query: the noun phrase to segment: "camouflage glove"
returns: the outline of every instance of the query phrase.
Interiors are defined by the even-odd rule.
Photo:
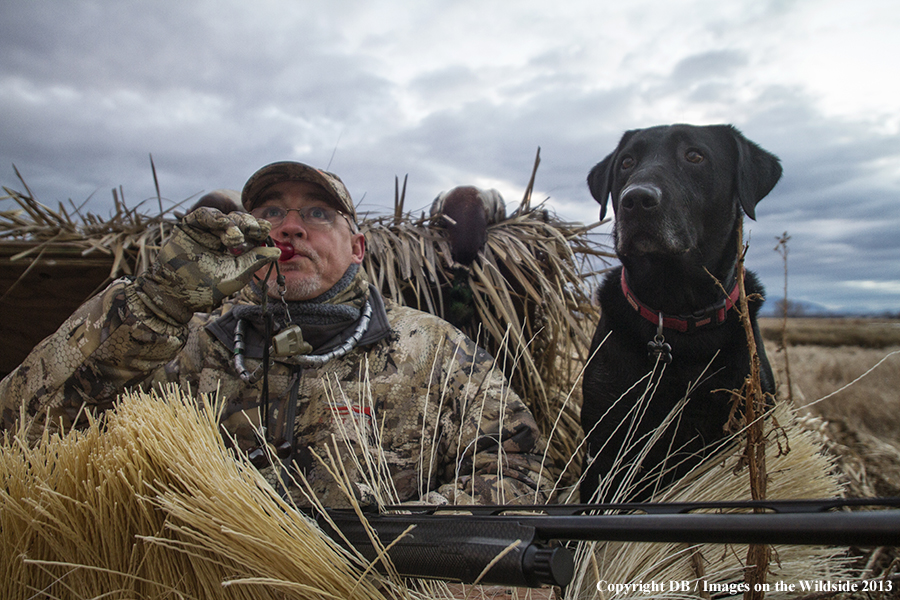
[[[258,220],[246,213],[233,212],[226,215],[214,208],[201,207],[185,216],[175,228],[172,236],[162,247],[156,260],[149,270],[135,280],[135,292],[149,310],[164,320],[181,324],[187,323],[195,312],[207,312],[220,305],[223,300],[246,285],[257,270],[280,256],[280,250],[259,245],[268,237],[271,226],[268,222]]]
[[[423,495],[420,499],[402,502],[401,504],[405,506],[432,506],[448,505],[450,502],[447,497],[435,491],[430,491]]]

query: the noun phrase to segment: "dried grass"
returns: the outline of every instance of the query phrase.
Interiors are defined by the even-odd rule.
[[[576,578],[566,592],[565,599],[647,598],[648,594],[638,587],[642,582],[705,581],[723,585],[745,581],[747,545],[699,545],[651,543],[583,543],[578,546]],[[841,490],[833,471],[832,459],[823,454],[821,436],[801,425],[788,405],[779,404],[774,415],[781,426],[782,444],[768,443],[766,449],[769,497],[782,499],[839,497]],[[654,495],[653,501],[665,502],[729,500],[748,500],[752,498],[747,472],[734,470],[745,451],[743,435],[736,435],[677,484]],[[800,579],[838,580],[847,576],[849,567],[842,549],[800,546],[776,546],[769,567],[769,581],[795,582]],[[635,588],[617,595],[599,594],[595,584],[601,580],[621,584],[635,584]],[[698,597],[695,593],[688,594],[667,588],[652,594],[654,598]],[[790,446],[790,452],[783,453],[785,437]],[[779,594],[771,593],[767,597],[778,598]]]
[[[897,392],[900,387],[900,370],[896,367],[900,361],[900,347],[889,347],[882,350],[865,347],[842,345],[837,347],[804,345],[788,347],[792,371],[793,395],[802,412],[818,420],[818,426],[828,441],[829,448],[838,458],[841,472],[851,496],[900,496],[900,397]],[[783,372],[783,354],[770,351],[773,367],[779,375]],[[869,323],[862,323],[865,330],[869,330]]]
[[[223,598],[266,599],[381,598],[378,579],[361,578],[362,566],[356,564],[305,517],[284,502],[249,463],[237,459],[224,445],[217,427],[219,407],[202,402],[200,407],[187,395],[172,387],[165,395],[137,393],[124,395],[114,411],[107,412],[105,426],[94,420],[86,431],[44,438],[34,449],[9,439],[0,449],[0,571],[7,598]]]
[[[808,346],[885,349],[894,346],[900,346],[900,323],[897,319],[855,318],[788,318],[786,325],[785,336],[788,344],[796,346]],[[783,326],[782,319],[765,318],[760,320],[760,329],[765,340],[775,342],[781,339]]]
[[[60,202],[56,211],[40,203],[17,172],[26,191],[25,195],[4,186],[5,198],[13,200],[20,208],[0,211],[0,240],[28,241],[35,245],[10,259],[16,260],[31,256],[37,256],[46,248],[54,244],[65,244],[81,248],[81,256],[100,255],[114,257],[109,277],[111,280],[122,275],[139,274],[151,264],[162,243],[168,236],[176,221],[170,213],[176,206],[153,217],[139,212],[140,205],[132,209],[125,205],[123,191],[113,190],[114,213],[107,219],[72,205],[72,213]]]

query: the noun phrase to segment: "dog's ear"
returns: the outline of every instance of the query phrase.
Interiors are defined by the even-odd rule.
[[[610,167],[617,152],[613,152],[592,168],[588,176],[587,181],[590,192],[593,197],[600,205],[600,217],[601,221],[605,217],[609,195],[611,187],[611,178]]]
[[[782,169],[778,157],[763,149],[756,144],[744,137],[742,133],[735,128],[728,126],[735,141],[737,149],[736,190],[740,203],[748,217],[755,220],[755,205],[772,190],[781,177]]]
[[[601,207],[600,216],[601,221],[605,216],[609,197],[612,189],[614,166],[617,162],[616,157],[625,144],[638,130],[631,130],[624,133],[619,142],[616,149],[599,163],[593,167],[588,176],[587,181],[591,194]]]

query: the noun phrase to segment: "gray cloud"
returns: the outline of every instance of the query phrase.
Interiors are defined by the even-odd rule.
[[[785,177],[758,209],[759,222],[748,224],[751,243],[749,262],[771,289],[780,289],[783,267],[772,247],[783,230],[792,235],[790,271],[795,295],[827,304],[882,307],[900,302],[897,243],[900,139],[889,118],[825,112],[820,87],[777,75],[791,64],[772,60],[805,13],[797,6],[778,3],[732,10],[698,0],[681,14],[650,10],[639,4],[622,13],[575,6],[550,14],[541,3],[523,2],[514,15],[491,4],[445,9],[430,5],[378,10],[364,2],[341,2],[327,8],[306,3],[190,1],[160,6],[109,1],[42,3],[13,0],[0,7],[0,108],[0,182],[18,188],[11,166],[14,162],[41,199],[50,204],[70,198],[78,203],[94,193],[90,209],[101,213],[111,206],[110,188],[123,186],[127,198],[137,201],[155,196],[148,154],[153,153],[164,196],[175,202],[218,187],[240,188],[256,167],[285,158],[326,166],[340,173],[363,210],[387,211],[393,203],[394,177],[410,174],[407,207],[424,208],[438,192],[454,185],[477,182],[503,187],[509,202],[516,202],[527,182],[538,145],[543,159],[535,188],[566,218],[593,221],[599,213],[584,184],[588,170],[613,149],[623,130],[667,122],[731,122],[783,160]],[[792,45],[784,50],[795,58],[803,47]],[[856,287],[843,282],[871,281],[883,283]]]
[[[741,68],[746,66],[748,62],[747,57],[741,52],[733,50],[716,50],[686,57],[678,62],[672,72],[671,79],[685,83],[714,80],[728,81],[729,77]]]

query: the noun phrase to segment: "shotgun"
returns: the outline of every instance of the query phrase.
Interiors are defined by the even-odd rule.
[[[643,503],[504,506],[456,505],[431,506],[401,505],[363,510],[363,518],[352,509],[330,509],[315,518],[324,531],[346,548],[354,548],[369,561],[375,561],[381,549],[388,547],[387,555],[399,575],[408,577],[519,587],[566,586],[574,575],[573,553],[566,543],[581,541],[655,542],[737,544],[758,544],[900,546],[900,498],[867,498],[859,499],[777,500],[721,502]],[[885,510],[851,510],[866,507]]]

